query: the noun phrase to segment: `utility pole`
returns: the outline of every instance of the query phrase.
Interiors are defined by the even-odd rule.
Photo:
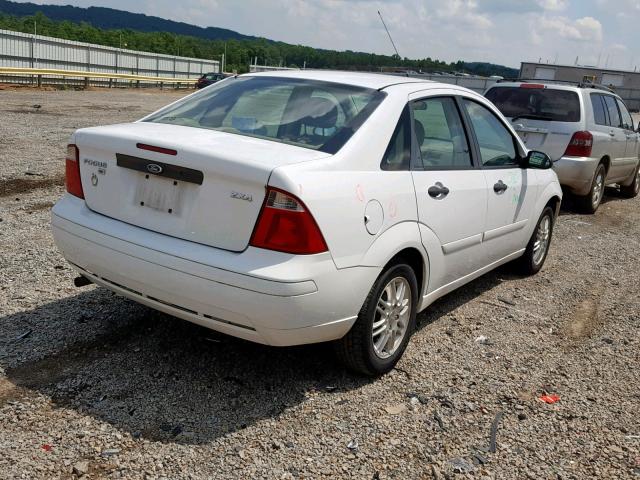
[[[37,21],[34,20],[34,36],[32,46],[33,44],[32,57],[32,67],[35,68],[37,67]]]
[[[396,55],[400,58],[400,56],[394,42],[388,29],[386,25],[380,12],[379,10],[378,12],[377,12],[386,31],[389,37],[391,43],[395,51]]]

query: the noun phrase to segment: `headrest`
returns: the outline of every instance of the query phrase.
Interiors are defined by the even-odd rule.
[[[302,121],[306,126],[321,128],[331,128],[336,126],[338,114],[337,105],[331,100],[324,98],[313,97],[305,101],[303,109],[305,115],[302,117]]]

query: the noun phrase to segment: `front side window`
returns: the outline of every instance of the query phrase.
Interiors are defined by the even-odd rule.
[[[580,118],[580,103],[578,95],[575,91],[550,88],[533,84],[523,84],[517,87],[494,87],[487,91],[486,96],[501,112],[506,118],[522,118],[536,120],[566,122],[578,122]]]
[[[610,122],[609,125],[613,127],[620,128],[622,127],[622,122],[615,98],[609,95],[603,96],[605,103],[606,108]]]
[[[335,154],[351,137],[381,102],[386,94],[376,90],[335,83],[276,77],[247,77],[228,78],[148,117],[144,121],[209,129],[270,140]]]
[[[618,105],[622,118],[622,125],[624,129],[630,130],[634,130],[633,120],[625,104],[621,100],[616,98]]]
[[[468,141],[457,106],[453,98],[449,97],[435,97],[411,102],[413,117],[415,138],[419,153],[422,167],[426,169],[459,169],[472,167],[472,163]]]
[[[484,106],[476,102],[464,98],[463,102],[471,123],[479,146],[482,165],[488,167],[493,167],[517,165],[519,161],[515,146],[514,139],[509,131],[497,117],[494,113]]]

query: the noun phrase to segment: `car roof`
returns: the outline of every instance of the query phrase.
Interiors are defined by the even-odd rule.
[[[529,81],[499,82],[488,88],[507,87],[520,87],[521,85],[534,84],[540,84],[545,86],[545,88],[578,92],[587,92],[591,93],[595,92],[619,97],[619,95],[606,87],[603,87],[599,85],[569,84],[557,83],[551,80],[547,81],[541,80],[540,81],[533,80]]]
[[[576,85],[570,85],[545,81],[514,81],[512,82],[500,82],[496,83],[488,88],[503,87],[519,87],[522,85],[534,85],[538,84],[542,85],[546,88],[562,90],[575,91],[582,90]]]
[[[285,70],[281,71],[274,71],[244,74],[243,76],[250,76],[271,77],[303,79],[332,82],[379,90],[389,86],[398,84],[415,83],[433,84],[434,82],[406,76],[360,72],[340,71],[310,70]]]

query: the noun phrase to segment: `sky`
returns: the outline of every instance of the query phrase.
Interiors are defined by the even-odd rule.
[[[402,57],[438,59],[448,61],[484,61],[516,67],[523,61],[538,61],[562,64],[579,64],[621,69],[640,68],[640,37],[637,33],[640,17],[640,0],[282,0],[30,0],[34,3],[67,4],[83,7],[102,6],[142,13],[198,25],[227,28],[246,34],[321,48],[393,54],[393,50],[376,11],[381,12]]]

